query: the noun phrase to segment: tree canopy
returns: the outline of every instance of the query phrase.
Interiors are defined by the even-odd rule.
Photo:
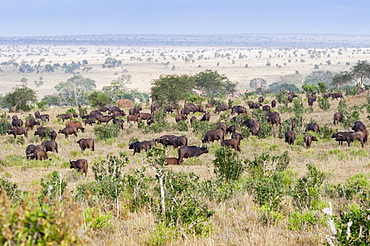
[[[191,93],[192,89],[193,89],[195,84],[194,77],[187,75],[161,75],[159,79],[152,80],[151,95],[152,100],[160,103],[167,104],[173,104],[185,99],[186,97],[186,93]]]
[[[304,84],[312,85],[316,85],[320,82],[323,82],[327,84],[331,84],[333,76],[332,72],[323,70],[316,70],[318,71],[313,71],[311,74],[307,75],[304,81]]]
[[[209,70],[211,69],[207,69],[201,72],[200,72],[194,76],[195,78],[195,88],[203,92],[201,93],[207,97],[208,97],[212,95],[219,94],[231,94],[235,93],[237,84],[232,82],[224,75],[219,74],[217,71]]]
[[[15,88],[12,92],[7,93],[3,98],[3,101],[9,108],[10,106],[12,111],[19,111],[17,110],[27,111],[31,110],[31,104],[36,103],[37,101],[36,92],[32,89],[28,87],[24,86],[20,86],[22,87]]]
[[[332,83],[330,83],[334,86],[341,87],[346,84],[353,80],[352,74],[346,71],[344,71],[339,73],[338,73],[334,75],[332,79]]]
[[[366,79],[370,78],[370,64],[366,61],[358,61],[358,63],[351,68],[351,72],[352,78],[356,81],[358,86],[362,88],[365,80]]]
[[[95,81],[91,79],[87,78],[85,78],[81,75],[74,75],[74,76],[70,78],[65,82],[59,82],[55,87],[64,104],[77,106],[78,105],[85,104],[86,102],[86,92],[91,91],[93,91],[96,87]]]

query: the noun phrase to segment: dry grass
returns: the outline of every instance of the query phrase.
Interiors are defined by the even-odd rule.
[[[152,133],[144,134],[139,130],[135,123],[133,133],[128,134],[124,129],[112,145],[108,145],[103,141],[97,141],[95,152],[88,150],[82,154],[76,141],[81,138],[91,137],[95,138],[92,126],[86,126],[86,130],[77,137],[71,136],[66,140],[63,135],[58,135],[59,154],[53,153],[49,155],[52,160],[50,167],[26,167],[29,161],[25,160],[25,148],[31,143],[38,143],[42,142],[31,131],[24,145],[11,144],[7,143],[10,135],[0,136],[0,142],[4,144],[0,156],[0,160],[4,165],[1,169],[1,177],[7,176],[9,180],[18,184],[20,189],[34,192],[40,179],[55,170],[61,172],[66,178],[71,171],[68,166],[69,160],[84,158],[88,160],[90,164],[104,159],[108,155],[117,155],[122,151],[129,154],[130,163],[124,170],[129,173],[147,164],[145,153],[140,153],[133,156],[128,148],[130,138],[135,137],[141,141],[152,139],[165,134],[185,134],[174,131],[157,134]],[[329,233],[326,226],[319,226],[311,230],[295,232],[287,229],[285,218],[270,226],[264,226],[259,220],[260,218],[250,195],[246,193],[238,193],[229,201],[222,203],[211,202],[210,207],[216,211],[211,220],[214,229],[213,235],[203,238],[191,238],[187,240],[180,239],[171,242],[167,245],[293,245],[321,245],[325,235]],[[255,153],[261,154],[266,151],[273,145],[279,145],[278,149],[270,152],[274,155],[278,155],[287,150],[291,159],[290,168],[300,176],[306,173],[306,164],[311,163],[328,175],[326,182],[331,183],[338,183],[357,173],[369,173],[370,162],[369,155],[365,157],[358,156],[354,153],[362,147],[356,143],[350,147],[337,145],[334,140],[314,142],[312,148],[308,150],[301,146],[288,146],[283,139],[273,138],[261,139],[251,137],[242,141],[240,159],[252,159]],[[106,231],[96,232],[94,245],[144,245],[152,234],[155,226],[155,216],[146,208],[136,213],[122,211],[122,217],[113,219],[113,228]],[[200,156],[197,161],[186,159],[183,165],[168,167],[174,171],[193,172],[204,178],[214,177],[212,160],[215,154],[211,153]],[[336,126],[332,125],[332,117],[337,108],[338,101],[334,100],[331,104],[331,110],[324,112],[314,103],[314,112],[304,115],[306,124],[313,117],[321,127],[325,125],[333,128],[342,129],[342,125]],[[52,121],[45,123],[56,130],[63,128],[64,124],[56,119],[56,115],[65,112],[68,108],[54,108],[41,113],[49,113]],[[360,105],[366,103],[366,94],[353,97],[347,97],[347,104],[354,105]],[[200,138],[189,131],[186,135],[191,145],[201,145]],[[340,149],[346,157],[328,154],[331,149]],[[79,181],[70,181],[67,188],[73,192]],[[361,115],[361,119],[366,125],[370,125],[365,111]],[[177,157],[177,152],[170,147],[167,155]],[[86,180],[93,181],[94,177],[90,167]],[[216,122],[220,117],[212,112],[211,121]],[[18,113],[19,118],[24,119],[29,113]],[[212,143],[210,149],[216,149],[220,143]],[[16,162],[10,161],[12,156],[20,156]],[[147,169],[147,175],[154,176],[152,169]],[[291,206],[287,201],[285,211],[288,213]],[[290,114],[282,114],[282,119],[290,118]],[[171,124],[175,122],[173,117],[166,118]],[[368,153],[369,148],[367,143],[363,149]],[[144,111],[149,112],[148,106]],[[303,101],[306,108],[307,102]]]
[[[142,92],[149,92],[150,82],[164,74],[195,74],[206,69],[217,70],[220,74],[224,74],[231,80],[239,83],[238,90],[243,91],[249,88],[249,82],[254,78],[264,78],[269,84],[279,80],[281,76],[294,74],[298,71],[302,75],[302,79],[313,71],[316,64],[321,69],[336,72],[347,70],[351,67],[346,65],[347,61],[353,66],[358,60],[368,60],[369,50],[365,48],[360,49],[264,49],[249,47],[240,48],[206,47],[167,47],[163,48],[151,47],[75,46],[51,46],[47,47],[30,45],[28,46],[14,46],[0,47],[0,63],[11,61],[35,65],[40,61],[41,66],[66,63],[88,61],[88,66],[93,68],[89,72],[78,70],[83,76],[95,80],[98,90],[123,74],[132,76],[131,83],[127,84],[128,89],[136,89]],[[54,87],[58,82],[65,81],[72,76],[61,69],[57,69],[52,73],[41,72],[19,73],[19,68],[11,66],[1,66],[0,79],[0,95],[10,91],[14,87],[20,84],[23,77],[28,79],[28,86],[37,91],[40,99],[45,95],[55,93]],[[114,68],[101,68],[107,57],[122,60],[122,66]],[[43,77],[44,85],[36,87],[33,81],[38,81],[41,76]],[[325,62],[331,61],[330,66]],[[271,66],[265,66],[268,62]],[[298,82],[297,86],[302,85]],[[244,67],[248,64],[248,68]]]

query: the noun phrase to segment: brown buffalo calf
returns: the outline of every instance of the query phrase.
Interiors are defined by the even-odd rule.
[[[166,165],[179,165],[179,163],[177,158],[166,158]]]
[[[88,166],[88,161],[85,159],[79,159],[75,161],[70,161],[71,166],[69,167],[72,169],[77,169],[77,171],[78,171],[85,174],[85,178],[87,176]]]

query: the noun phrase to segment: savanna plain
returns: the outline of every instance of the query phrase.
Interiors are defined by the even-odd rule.
[[[237,132],[246,132],[245,137],[241,142],[241,153],[229,150],[234,159],[248,167],[247,163],[262,155],[279,156],[287,154],[291,160],[281,176],[281,189],[284,193],[272,194],[276,189],[260,186],[267,191],[258,198],[258,181],[253,180],[250,169],[246,168],[238,180],[221,182],[215,170],[215,161],[221,147],[218,141],[206,144],[201,142],[205,129],[200,130],[186,121],[186,128],[180,128],[174,118],[176,113],[167,114],[164,119],[168,127],[159,132],[153,132],[143,124],[125,122],[117,137],[98,140],[93,126],[84,126],[86,131],[68,137],[58,134],[59,153],[48,153],[50,160],[26,160],[25,149],[30,144],[40,144],[41,140],[30,131],[28,137],[1,136],[0,167],[1,178],[17,185],[19,190],[28,192],[23,202],[15,202],[23,205],[26,216],[31,213],[25,204],[30,204],[36,211],[40,205],[35,199],[46,189],[42,184],[52,179],[50,173],[58,171],[59,182],[66,182],[65,192],[61,197],[45,198],[41,202],[49,205],[56,218],[54,223],[60,226],[60,235],[64,235],[65,241],[50,241],[51,245],[63,244],[104,245],[319,245],[327,243],[326,236],[333,234],[328,224],[329,217],[321,211],[331,203],[335,216],[347,210],[348,205],[360,203],[360,191],[369,190],[370,164],[368,143],[362,148],[358,141],[353,142],[350,147],[345,143],[340,145],[326,133],[338,131],[349,130],[352,126],[333,125],[333,114],[338,111],[339,103],[344,101],[348,108],[358,105],[359,119],[369,127],[368,111],[362,106],[369,104],[367,92],[337,100],[329,99],[330,108],[324,111],[316,102],[309,108],[305,94],[299,94],[293,103],[280,103],[272,110],[280,112],[282,125],[269,127],[271,132],[263,137],[249,135],[245,126],[237,125]],[[267,49],[248,47],[174,47],[44,46],[38,45],[0,47],[0,63],[11,61],[21,64],[47,64],[79,62],[85,64],[76,72],[95,81],[99,90],[122,75],[131,75],[125,85],[128,89],[148,93],[152,80],[167,74],[194,74],[207,69],[216,70],[238,84],[236,96],[219,100],[247,107],[247,101],[257,102],[258,95],[251,95],[247,98],[242,94],[250,89],[249,82],[254,78],[264,78],[268,84],[286,79],[288,75],[296,75],[295,85],[300,88],[306,75],[317,69],[328,70],[334,73],[347,70],[359,60],[367,60],[370,55],[370,50],[365,48],[301,49]],[[189,145],[207,145],[209,152],[200,156],[187,159],[180,165],[157,166],[153,169],[153,158],[144,152],[133,155],[129,145],[133,140],[152,140],[166,134],[187,135]],[[172,214],[181,209],[178,219],[170,225],[158,222],[163,218],[157,214],[161,207],[158,176],[159,168],[166,174],[171,171],[183,174],[187,191],[171,198],[190,207],[183,199],[195,198],[197,211],[206,206],[212,212],[208,216],[184,220],[191,212],[174,204]],[[46,95],[57,93],[53,87],[73,76],[60,68],[51,73],[42,70],[23,74],[14,65],[2,65],[0,75],[0,91],[3,95],[17,86],[26,85],[36,91],[40,100]],[[121,152],[125,163],[121,176],[126,175],[125,181],[120,188],[122,192],[113,199],[101,194],[96,187],[94,191],[87,191],[97,179],[97,169],[93,170],[92,166],[109,165],[108,155],[119,158]],[[313,198],[306,206],[297,208],[297,191],[300,178],[309,177],[307,164],[314,166],[325,178],[311,187],[307,186],[301,192],[309,194],[302,200]],[[280,134],[288,128],[288,120],[295,117],[301,102],[302,127],[296,129],[296,144],[288,145]],[[58,131],[66,125],[57,117],[72,107],[42,108],[41,113],[50,115],[50,121],[41,123]],[[304,145],[305,125],[314,121],[327,131],[313,134],[319,139],[308,150]],[[213,107],[205,110],[211,114],[209,125],[223,120],[229,125],[233,124],[230,110],[216,114]],[[86,177],[69,168],[69,160],[88,159],[89,169]],[[88,149],[82,152],[76,142],[80,138],[95,138],[95,152]],[[16,234],[13,224],[2,215],[2,222],[7,220],[9,231],[3,230],[3,242],[10,242]],[[276,162],[269,160],[263,163],[266,172],[265,181],[274,175]],[[348,188],[353,180],[361,184],[352,197],[338,194]],[[23,217],[12,210],[2,195],[3,210],[10,216]],[[167,157],[177,157],[177,150],[169,146],[164,152]],[[108,57],[122,62],[113,68],[105,66]],[[30,112],[6,113],[24,119],[36,109]],[[247,109],[247,117],[256,117],[264,112]],[[150,112],[150,103],[135,103],[143,108],[142,112]],[[268,93],[263,104],[269,104],[277,97]],[[47,232],[46,228],[43,232],[34,231],[34,238],[43,237]],[[36,219],[38,225],[48,225],[47,218]],[[199,191],[206,180],[214,187]],[[194,173],[200,180],[190,179],[187,173]],[[203,113],[193,113],[199,120]],[[41,76],[43,83],[39,85],[33,81],[40,81]],[[87,105],[87,112],[95,109]],[[75,120],[84,121],[78,116]],[[122,108],[127,113],[129,108]]]

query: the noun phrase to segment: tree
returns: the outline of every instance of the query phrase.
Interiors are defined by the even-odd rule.
[[[357,83],[358,88],[359,87],[363,87],[363,86],[365,79],[366,79],[370,78],[370,64],[366,61],[358,61],[358,63],[351,68],[351,72],[350,72],[353,78]]]
[[[48,106],[60,106],[62,104],[61,99],[59,96],[53,95],[46,95],[42,100],[42,101],[46,101],[48,104]]]
[[[276,94],[280,91],[288,91],[299,92],[299,88],[298,88],[293,84],[284,83],[282,84],[275,82],[270,85],[269,84],[268,90],[271,91],[272,94]]]
[[[341,87],[346,84],[353,80],[352,74],[346,71],[345,71],[334,75],[332,79],[332,83],[330,83],[334,86]]]
[[[315,85],[316,85],[320,82],[325,82],[323,83],[330,84],[332,81],[333,76],[332,72],[323,70],[317,70],[319,71],[314,71],[305,78],[304,84]]]
[[[186,98],[186,93],[191,92],[195,84],[194,77],[186,75],[161,75],[159,79],[156,79],[151,82],[152,86],[151,91],[151,96],[152,100],[160,103],[169,104],[174,104]]]
[[[195,87],[199,90],[207,97],[211,96],[212,94],[233,93],[235,92],[236,83],[231,82],[225,75],[221,75],[216,71],[214,71],[210,69],[207,69],[195,75]]]
[[[257,90],[264,91],[266,89],[267,85],[267,83],[265,79],[261,78],[255,78],[250,81],[250,88],[251,88],[257,91]],[[260,88],[262,89],[259,89]]]
[[[60,96],[65,104],[69,105],[73,105],[75,106],[83,104],[86,102],[86,92],[94,90],[96,87],[95,81],[91,79],[87,78],[85,78],[81,75],[74,75],[74,76],[70,78],[65,82],[59,82],[55,87]]]
[[[95,91],[88,95],[88,100],[91,106],[94,107],[100,107],[105,106],[113,102],[113,100],[107,94],[100,91]]]
[[[9,108],[10,106],[12,111],[17,112],[18,110],[27,111],[31,110],[31,104],[36,103],[37,101],[36,92],[32,89],[25,86],[20,86],[22,87],[16,88],[11,92],[7,93],[3,98],[3,101]]]

